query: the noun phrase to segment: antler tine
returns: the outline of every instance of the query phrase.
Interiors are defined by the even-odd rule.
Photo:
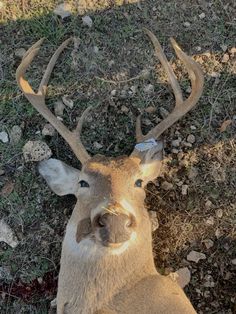
[[[160,61],[167,74],[168,78],[168,80],[173,90],[175,96],[176,104],[177,106],[183,102],[183,98],[182,93],[180,86],[172,69],[164,53],[158,40],[154,34],[150,31],[148,29],[144,28],[145,33],[148,35],[152,42],[154,46],[156,55]]]
[[[154,45],[157,55],[166,71],[171,85],[173,89],[175,95],[176,103],[174,110],[162,121],[155,127],[149,131],[146,135],[143,135],[141,131],[141,123],[139,122],[136,123],[136,135],[138,141],[144,141],[150,138],[157,138],[168,128],[172,125],[189,111],[193,108],[199,99],[203,91],[204,78],[202,71],[200,67],[196,62],[183,52],[176,42],[172,37],[171,42],[176,53],[179,58],[185,65],[187,69],[191,82],[192,87],[192,91],[190,95],[186,100],[182,101],[182,95],[179,84],[161,48],[159,43],[154,34],[149,31],[150,30],[145,30],[151,39]]]
[[[68,44],[72,39],[68,39],[61,44],[52,57],[49,62],[47,68],[43,77],[41,81],[39,89],[37,93],[35,93],[29,83],[25,80],[24,75],[27,69],[38,52],[43,40],[43,38],[37,42],[30,48],[29,48],[24,57],[16,72],[16,78],[18,85],[23,92],[25,96],[33,106],[47,121],[53,125],[53,126],[65,140],[70,146],[73,151],[82,164],[86,162],[90,157],[86,150],[81,141],[80,136],[77,136],[77,132],[72,132],[60,121],[56,117],[47,107],[45,103],[45,99],[46,87],[50,77],[51,73],[60,54],[63,50]],[[80,131],[82,127],[82,123],[81,122]]]

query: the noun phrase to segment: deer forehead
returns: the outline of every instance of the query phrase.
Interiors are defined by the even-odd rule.
[[[117,157],[112,157],[96,156],[87,163],[83,169],[83,171],[88,177],[99,178],[99,179],[104,178],[113,184],[120,181],[120,183],[129,181],[129,179],[137,176],[141,174],[140,168],[137,159],[125,156]]]

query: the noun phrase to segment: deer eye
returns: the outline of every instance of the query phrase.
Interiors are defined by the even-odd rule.
[[[89,185],[86,181],[82,180],[80,181],[79,182],[79,186],[82,188],[89,188]]]
[[[138,179],[137,181],[136,179],[135,186],[138,187],[142,187],[143,180],[142,179]]]

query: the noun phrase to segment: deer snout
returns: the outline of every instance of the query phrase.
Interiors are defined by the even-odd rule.
[[[95,223],[101,242],[106,246],[111,246],[115,244],[120,244],[129,240],[133,230],[134,226],[134,218],[125,214],[119,213],[106,213],[96,217],[96,223]]]

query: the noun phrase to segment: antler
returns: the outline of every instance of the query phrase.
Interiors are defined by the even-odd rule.
[[[199,65],[192,59],[184,53],[173,38],[171,38],[171,42],[174,49],[176,53],[179,58],[185,65],[187,69],[188,73],[190,77],[192,87],[192,91],[188,99],[183,101],[183,98],[180,86],[170,65],[168,62],[159,42],[156,37],[152,32],[145,28],[144,30],[151,40],[155,48],[155,52],[167,74],[169,82],[173,90],[175,97],[176,105],[172,112],[162,121],[145,135],[143,135],[141,128],[141,119],[139,115],[136,124],[136,138],[137,142],[141,142],[151,138],[157,138],[168,128],[183,116],[190,110],[192,109],[199,99],[202,93],[204,80],[203,74],[201,69]]]
[[[39,88],[37,93],[35,93],[29,83],[25,80],[24,75],[27,69],[38,52],[42,43],[44,39],[41,39],[35,43],[32,47],[29,48],[24,57],[16,72],[16,78],[18,85],[22,91],[25,96],[37,111],[52,125],[65,140],[70,146],[73,151],[82,164],[86,162],[90,157],[82,143],[80,138],[80,134],[85,116],[91,108],[89,107],[80,118],[75,131],[71,131],[60,121],[57,118],[47,107],[45,103],[45,98],[47,85],[51,74],[57,60],[60,54],[68,44],[71,40],[71,37],[61,44],[52,57],[49,62],[40,84]]]

